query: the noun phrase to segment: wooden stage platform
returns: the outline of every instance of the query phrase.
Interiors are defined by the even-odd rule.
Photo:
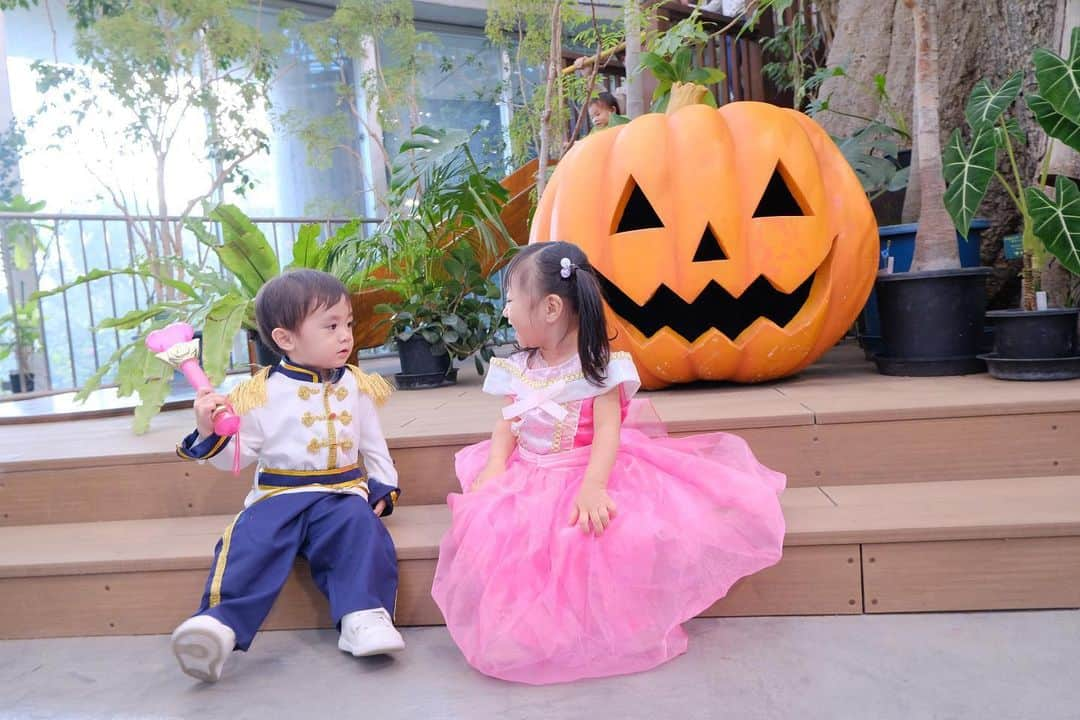
[[[817,614],[1080,606],[1080,381],[1029,384],[996,381],[986,375],[946,378],[890,378],[878,375],[856,347],[842,345],[797,378],[758,386],[692,386],[648,394],[672,434],[725,430],[745,437],[763,462],[789,475],[783,501],[789,529],[784,560],[777,566],[738,584],[709,614]],[[239,507],[251,480],[176,459],[173,445],[193,426],[190,409],[165,411],[145,436],[131,434],[130,419],[104,402],[83,420],[72,406],[59,421],[39,416],[64,401],[39,399],[19,408],[0,408],[0,620],[0,638],[167,632],[195,608],[217,536]],[[395,394],[380,416],[403,483],[402,507],[387,521],[400,550],[402,582],[397,620],[405,624],[436,624],[442,621],[428,594],[439,539],[449,523],[444,496],[457,488],[451,459],[458,448],[488,436],[499,402],[480,393],[480,378],[464,371],[457,387]],[[310,627],[328,624],[325,604],[300,566],[279,600],[267,627]],[[382,360],[373,368],[385,372],[393,366]]]

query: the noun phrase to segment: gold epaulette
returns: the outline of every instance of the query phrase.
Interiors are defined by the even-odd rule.
[[[253,376],[241,383],[230,392],[228,396],[235,412],[241,416],[253,409],[261,407],[267,402],[267,382],[271,369],[271,365],[263,368]]]
[[[360,391],[370,396],[377,406],[383,404],[390,396],[393,390],[392,386],[380,375],[364,373],[359,367],[349,364],[347,367],[354,377]]]

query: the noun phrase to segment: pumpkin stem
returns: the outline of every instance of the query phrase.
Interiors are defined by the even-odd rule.
[[[669,100],[666,111],[669,114],[689,105],[703,104],[703,99],[708,91],[707,87],[693,83],[675,82],[672,86]]]

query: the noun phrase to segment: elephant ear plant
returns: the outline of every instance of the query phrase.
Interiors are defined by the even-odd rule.
[[[965,109],[967,136],[955,129],[945,150],[944,176],[949,185],[945,198],[948,211],[961,234],[966,234],[991,182],[997,180],[1013,202],[1021,218],[1023,291],[1019,310],[989,312],[996,325],[995,352],[989,356],[991,373],[1010,380],[1020,369],[1019,359],[1036,374],[1022,379],[1061,377],[1080,375],[1080,368],[1066,369],[1066,359],[1076,355],[1076,308],[1048,308],[1041,300],[1043,266],[1051,255],[1072,274],[1080,274],[1080,191],[1073,179],[1057,175],[1052,192],[1048,192],[1050,152],[1046,152],[1035,182],[1026,183],[1017,164],[1017,149],[1027,141],[1017,118],[1024,108],[1018,101],[1024,76],[1019,70],[996,87],[985,79],[975,85]],[[1026,106],[1047,136],[1080,152],[1080,27],[1071,33],[1068,57],[1062,57],[1046,49],[1036,49],[1032,55],[1037,91],[1026,96]]]

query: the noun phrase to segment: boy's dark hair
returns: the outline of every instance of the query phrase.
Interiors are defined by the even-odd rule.
[[[322,307],[332,307],[349,294],[348,290],[340,280],[332,275],[317,270],[301,269],[286,272],[270,280],[259,290],[255,299],[255,311],[259,334],[263,342],[275,352],[281,355],[286,354],[273,340],[272,331],[279,327],[295,332],[307,317]]]
[[[620,114],[620,108],[617,100],[614,95],[608,92],[601,92],[589,102],[589,105],[598,104],[609,108],[613,113]]]
[[[508,288],[516,272],[524,271],[522,286],[528,289],[532,297],[539,298],[552,294],[561,297],[578,316],[578,351],[584,376],[593,385],[602,385],[605,379],[610,352],[602,292],[594,271],[583,251],[575,245],[562,241],[538,243],[527,246],[517,253],[510,263],[505,276],[504,287]],[[563,257],[570,261],[569,277],[563,278]]]

